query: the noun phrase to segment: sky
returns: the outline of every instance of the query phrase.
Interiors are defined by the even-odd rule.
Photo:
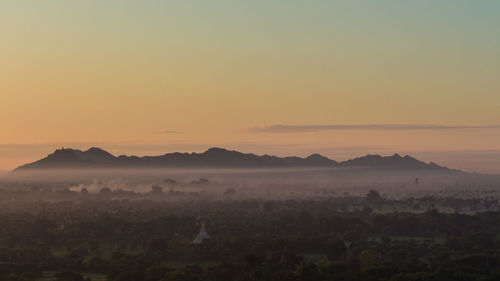
[[[115,154],[156,155],[174,151],[200,152],[214,146],[262,154],[306,156],[314,152],[340,160],[369,153],[392,154],[410,154],[422,159],[469,171],[500,173],[500,0],[342,1],[256,0],[250,1],[88,0],[0,1],[0,170],[10,170],[21,164],[39,159],[62,146],[84,149],[98,145]]]

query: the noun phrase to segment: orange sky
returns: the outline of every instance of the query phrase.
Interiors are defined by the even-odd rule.
[[[10,169],[22,163],[42,157],[61,145],[70,145],[83,149],[97,144],[118,153],[157,154],[172,151],[201,151],[211,146],[220,146],[252,152],[297,155],[319,152],[335,159],[356,156],[366,153],[411,153],[455,167],[488,172],[500,172],[500,128],[471,128],[412,130],[353,129],[294,132],[255,131],[249,128],[280,124],[289,125],[435,124],[449,126],[483,126],[500,124],[500,35],[500,5],[494,1],[420,1],[408,4],[391,1],[349,3],[352,1],[320,1],[314,4],[297,1],[214,1],[209,5],[202,1],[53,1],[12,1],[0,7],[0,99],[0,169]]]

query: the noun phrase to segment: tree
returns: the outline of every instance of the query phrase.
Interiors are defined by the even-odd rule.
[[[325,249],[327,255],[330,260],[338,260],[344,257],[347,252],[347,248],[344,241],[340,239],[336,238],[335,239],[331,239],[327,241]]]
[[[54,275],[57,281],[85,281],[85,280],[82,274],[70,271],[63,271],[65,272],[60,272]]]
[[[100,189],[99,194],[105,196],[110,195],[112,193],[111,189],[107,187],[102,187],[104,188]]]
[[[382,197],[381,197],[379,192],[376,190],[370,190],[367,195],[366,198],[367,202],[370,203],[374,203],[380,201]]]
[[[362,268],[365,269],[372,267],[377,266],[380,262],[379,258],[376,252],[372,250],[368,249],[369,250],[363,250],[360,255],[359,258]]]

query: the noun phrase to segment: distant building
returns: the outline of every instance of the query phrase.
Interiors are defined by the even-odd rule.
[[[202,223],[201,229],[200,231],[196,238],[193,241],[193,243],[197,244],[201,244],[204,240],[210,240],[211,237],[210,236],[207,232],[205,228],[205,226],[203,222]]]

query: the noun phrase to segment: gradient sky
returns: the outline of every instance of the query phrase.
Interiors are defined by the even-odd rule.
[[[249,152],[304,156],[316,151],[338,160],[367,153],[407,153],[468,171],[500,172],[500,127],[500,88],[500,0],[342,1],[255,0],[169,1],[88,0],[84,1],[53,0],[35,1],[0,1],[0,169],[11,169],[24,162],[36,160],[62,145],[85,149],[96,144],[117,154],[159,154],[172,151],[202,151],[211,146],[220,146]],[[297,126],[308,129],[283,132],[272,129],[274,125]],[[363,126],[371,124],[398,125],[397,128],[374,128]],[[336,125],[361,126],[339,129]],[[435,128],[421,128],[429,125],[440,125]]]

